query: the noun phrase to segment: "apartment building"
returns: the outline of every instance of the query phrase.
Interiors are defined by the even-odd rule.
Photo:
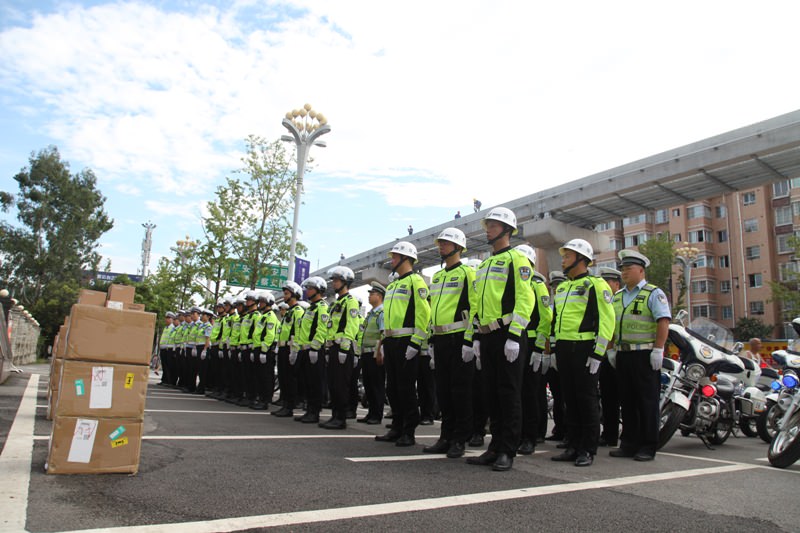
[[[596,230],[609,237],[612,249],[596,253],[597,266],[615,266],[616,251],[626,248],[634,248],[657,235],[668,231],[677,249],[684,246],[684,242],[697,251],[690,270],[691,286],[689,299],[693,317],[704,316],[731,328],[740,317],[755,317],[767,324],[775,324],[774,337],[785,337],[785,323],[791,310],[783,311],[778,303],[772,301],[769,282],[783,279],[787,268],[798,272],[798,264],[788,238],[800,232],[800,177],[752,189],[734,192],[703,201],[676,205],[667,209],[648,212],[598,225]],[[674,306],[677,302],[682,266],[678,262],[673,268],[671,287],[667,288]]]

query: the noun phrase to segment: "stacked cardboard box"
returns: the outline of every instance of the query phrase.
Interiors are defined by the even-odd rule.
[[[94,295],[93,304],[79,303],[72,307],[65,334],[59,334],[57,351],[61,360],[55,391],[56,400],[52,408],[54,418],[46,467],[47,473],[136,473],[138,469],[147,383],[156,315],[142,311],[126,310],[111,302],[132,303],[133,293],[128,286],[124,291],[112,290],[101,304]]]

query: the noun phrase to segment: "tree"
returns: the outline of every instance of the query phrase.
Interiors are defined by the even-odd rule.
[[[780,265],[781,271],[781,281],[769,281],[772,295],[771,301],[777,301],[781,307],[781,317],[784,322],[790,322],[800,314],[800,283],[800,272],[797,268],[798,264],[795,262],[791,262]],[[793,236],[788,238],[788,242],[794,252],[794,257],[800,257],[800,238]]]
[[[759,338],[770,337],[774,329],[773,325],[765,325],[760,319],[749,317],[742,317],[737,321],[733,332],[735,339],[742,341],[746,341],[753,337]]]
[[[672,240],[668,232],[666,232],[648,240],[639,246],[639,251],[647,257],[651,263],[646,272],[646,277],[648,282],[657,286],[663,290],[667,295],[670,302],[671,300],[672,285],[671,285],[672,267],[675,261],[675,255]]]

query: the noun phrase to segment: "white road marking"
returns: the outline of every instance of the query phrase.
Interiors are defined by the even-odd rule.
[[[32,439],[36,414],[35,408],[40,376],[36,374],[32,374],[23,395],[0,457],[0,524],[3,530],[12,531],[24,531],[26,522],[33,444]]]
[[[144,440],[224,440],[230,441],[237,440],[281,440],[304,439],[373,439],[375,436],[368,434],[316,434],[302,435],[297,434],[293,435],[145,435],[141,438]],[[33,440],[49,440],[49,435],[38,435],[33,437]]]
[[[346,460],[356,463],[373,462],[387,462],[410,461],[421,460],[444,459],[448,459],[446,454],[424,454],[420,455],[410,455],[388,456],[354,457],[345,457]],[[466,450],[464,456],[467,457],[477,456],[484,452],[481,450]],[[534,452],[536,454],[541,454],[548,452],[543,450]]]
[[[796,474],[800,474],[800,465],[793,465],[785,469],[780,469],[775,467],[763,465],[754,465],[747,463],[736,461],[693,456],[666,452],[659,452],[660,455],[663,455],[675,457],[689,459],[735,465],[745,465],[760,469],[763,469],[771,471],[781,471]],[[768,461],[768,458],[756,458],[755,461],[763,462]]]
[[[145,413],[184,413],[207,414],[228,414],[251,415],[269,416],[271,414],[267,411],[263,411],[243,410],[239,411],[195,410],[180,410],[158,409],[145,409]]]
[[[79,530],[84,533],[111,532],[128,532],[145,533],[167,531],[171,533],[200,533],[227,532],[250,529],[316,523],[379,516],[398,513],[432,510],[469,505],[484,504],[493,502],[590,490],[610,488],[652,482],[658,482],[743,471],[758,467],[754,465],[729,465],[674,472],[633,476],[602,480],[468,494],[358,506],[240,517],[205,521],[163,524],[129,526],[83,530]]]

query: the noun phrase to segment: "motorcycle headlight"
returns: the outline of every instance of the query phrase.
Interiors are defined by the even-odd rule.
[[[790,374],[785,374],[782,379],[783,385],[788,388],[794,388],[798,386],[798,379],[796,375]]]
[[[694,364],[687,367],[685,376],[686,375],[687,379],[697,382],[706,375],[705,369],[702,365],[698,364]]]

